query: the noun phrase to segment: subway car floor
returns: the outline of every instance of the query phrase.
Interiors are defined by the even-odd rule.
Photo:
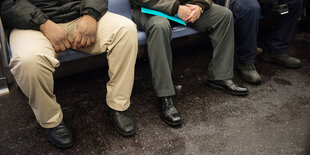
[[[263,78],[263,83],[259,85],[251,85],[242,81],[236,69],[234,80],[248,87],[250,92],[248,96],[243,97],[233,96],[206,86],[207,74],[207,67],[211,57],[210,47],[204,45],[193,48],[189,47],[174,55],[173,68],[173,77],[177,92],[174,102],[181,114],[184,121],[182,127],[172,128],[160,119],[157,104],[157,99],[151,83],[151,75],[147,61],[139,60],[136,66],[135,82],[132,95],[130,111],[137,125],[137,133],[130,137],[123,137],[114,129],[105,107],[106,84],[108,80],[107,67],[55,80],[55,93],[64,113],[64,120],[72,130],[74,135],[74,145],[70,148],[63,150],[56,148],[45,139],[43,130],[36,121],[26,98],[14,83],[10,85],[10,94],[0,98],[0,154],[303,154],[310,148],[310,42],[310,33],[298,32],[294,35],[292,43],[288,49],[288,53],[301,59],[303,66],[298,70],[287,69],[277,65],[263,62],[257,57],[255,61],[256,68]]]

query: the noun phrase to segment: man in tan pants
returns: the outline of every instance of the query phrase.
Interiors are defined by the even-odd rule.
[[[37,120],[43,128],[46,128],[46,133],[47,139],[58,147],[65,148],[72,145],[72,134],[63,121],[63,114],[60,106],[57,102],[56,98],[53,92],[54,83],[53,76],[54,71],[60,64],[57,58],[59,52],[72,48],[91,54],[100,54],[106,52],[109,66],[109,74],[110,80],[107,84],[107,91],[106,100],[113,123],[117,130],[123,135],[128,136],[134,134],[136,129],[129,113],[126,111],[130,104],[130,99],[134,78],[134,68],[137,52],[137,33],[135,24],[126,18],[109,12],[107,12],[107,0],[82,0],[84,1],[69,0],[61,3],[55,0],[44,1],[40,0],[19,1],[9,0],[3,0],[1,10],[2,17],[6,26],[13,29],[10,36],[10,42],[12,54],[12,58],[10,63],[11,71],[24,94],[29,98],[29,103],[35,115]]]

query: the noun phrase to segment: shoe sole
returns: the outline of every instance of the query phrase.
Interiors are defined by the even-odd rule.
[[[223,91],[228,93],[232,95],[243,96],[244,96],[248,95],[248,92],[242,93],[238,93],[229,91],[222,87],[212,83],[208,82],[207,81],[207,85],[216,89],[223,90]]]
[[[182,119],[180,122],[174,123],[170,122],[163,118],[165,117],[162,115],[160,115],[160,117],[163,121],[171,126],[176,127],[181,126],[183,122]]]
[[[65,145],[61,145],[55,142],[47,136],[47,140],[58,148],[63,149],[65,149],[71,147],[73,144],[73,142],[69,144],[64,146]]]

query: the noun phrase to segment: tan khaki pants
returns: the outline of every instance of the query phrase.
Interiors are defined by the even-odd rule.
[[[56,59],[57,55],[50,42],[40,31],[14,29],[11,34],[10,38],[10,42],[12,53],[12,57],[10,65],[11,71],[24,94],[29,98],[29,102],[39,123],[45,128],[51,128],[57,126],[62,120],[63,116],[61,108],[57,102],[53,90],[54,85],[53,74],[55,68],[59,66],[59,61]],[[135,24],[127,18],[108,12],[99,20],[98,25],[97,38],[96,43],[90,47],[79,50],[92,54],[98,54],[106,52],[109,66],[109,73],[110,80],[107,84],[107,89],[106,102],[110,108],[120,111],[124,111],[130,106],[130,98],[134,80],[134,69],[137,53],[137,33]],[[81,18],[67,23],[57,24],[67,30],[70,35],[74,38],[76,33],[76,27]]]

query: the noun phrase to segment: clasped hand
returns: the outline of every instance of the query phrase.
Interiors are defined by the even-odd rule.
[[[50,20],[48,20],[43,24],[40,27],[40,29],[47,38],[52,44],[56,52],[64,51],[67,49],[72,48],[74,49],[88,47],[93,44],[96,40],[97,28],[97,22],[95,19],[88,15],[84,15],[81,19],[79,23],[77,25],[76,32],[76,36],[75,40],[73,40],[66,30]]]
[[[198,5],[187,4],[185,5],[180,5],[179,8],[178,13],[177,13],[179,17],[180,18],[187,23],[193,23],[198,19],[199,19],[201,15],[200,8]]]

